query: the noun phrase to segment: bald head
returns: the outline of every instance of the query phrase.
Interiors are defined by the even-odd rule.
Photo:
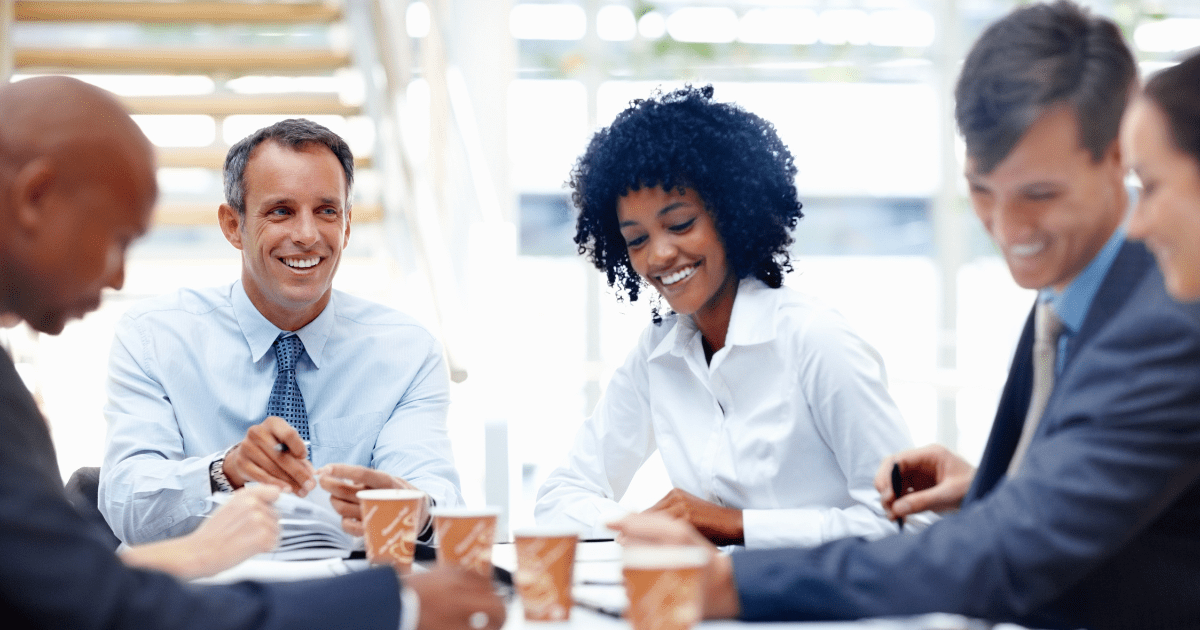
[[[14,313],[43,332],[58,333],[68,318],[80,316],[98,306],[103,287],[119,288],[123,282],[124,253],[130,242],[146,231],[157,192],[152,145],[114,97],[103,90],[67,77],[40,77],[0,87],[0,312]]]
[[[0,167],[11,172],[38,158],[66,159],[81,149],[107,149],[112,155],[130,161],[128,166],[153,169],[153,154],[152,145],[114,97],[102,89],[69,77],[51,76],[28,79],[0,87]],[[67,172],[71,175],[84,175],[83,170]]]

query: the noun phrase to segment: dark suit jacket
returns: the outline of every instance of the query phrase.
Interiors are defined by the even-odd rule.
[[[1010,479],[1004,473],[1015,449],[1030,397],[1032,321],[1027,321],[978,473],[961,509],[918,534],[896,536],[873,542],[857,539],[838,541],[814,549],[736,553],[733,562],[744,618],[760,620],[801,619],[839,619],[942,611],[1038,626],[1109,628],[1200,627],[1200,307],[1172,302],[1149,252],[1139,244],[1125,243],[1106,276],[1078,334],[1070,341],[1065,363],[1019,474]]]
[[[229,586],[198,587],[182,584],[163,574],[126,568],[107,545],[98,539],[65,497],[48,429],[8,356],[0,350],[0,587],[0,617],[7,628],[193,628],[207,630],[222,628],[375,628],[397,630],[399,619],[399,586],[393,570],[378,569],[327,580],[273,584],[243,583]]]

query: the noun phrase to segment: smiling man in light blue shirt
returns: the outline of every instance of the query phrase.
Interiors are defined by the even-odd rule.
[[[235,489],[250,481],[275,484],[304,496],[316,486],[315,467],[328,467],[321,481],[350,534],[361,534],[360,515],[353,491],[363,487],[414,487],[426,492],[434,504],[457,505],[461,498],[445,422],[448,404],[448,376],[439,342],[412,318],[389,308],[333,290],[332,281],[349,236],[354,159],[341,137],[308,120],[286,120],[261,130],[232,147],[225,164],[226,199],[218,216],[225,238],[242,252],[242,278],[224,287],[182,290],[135,305],[119,322],[111,352],[106,413],[109,429],[99,495],[100,508],[117,536],[127,543],[142,543],[187,533],[198,525],[213,493]],[[299,338],[294,381],[300,393],[302,420],[268,417],[267,408],[279,374],[278,338]]]

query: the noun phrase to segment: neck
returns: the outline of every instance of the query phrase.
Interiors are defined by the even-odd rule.
[[[702,308],[692,315],[693,320],[702,334],[706,355],[710,360],[712,355],[724,347],[730,321],[733,306],[738,287],[737,279],[731,271],[727,276],[720,288]]]

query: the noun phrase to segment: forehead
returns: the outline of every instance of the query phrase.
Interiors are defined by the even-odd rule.
[[[1078,119],[1073,109],[1066,106],[1050,109],[1033,123],[1005,158],[990,173],[978,173],[975,160],[968,156],[965,174],[974,181],[998,183],[1052,177],[1066,177],[1078,168],[1093,165],[1091,153],[1084,148],[1080,139]]]
[[[345,173],[336,155],[327,147],[318,143],[311,143],[293,148],[269,140],[261,143],[251,151],[243,176],[246,198],[284,194],[294,195],[299,194],[344,198],[346,193]]]

